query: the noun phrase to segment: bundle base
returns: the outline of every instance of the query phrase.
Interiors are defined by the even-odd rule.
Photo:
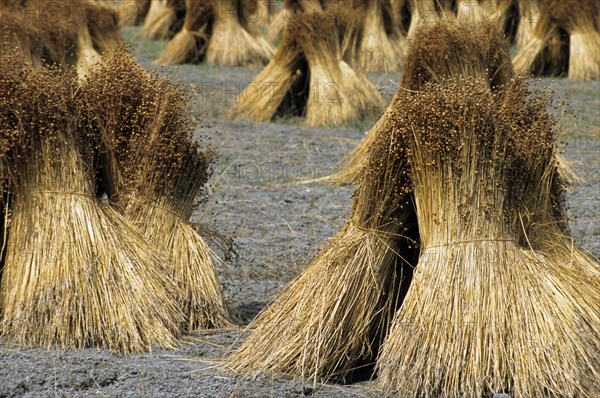
[[[130,200],[125,210],[125,215],[149,240],[157,245],[169,260],[169,272],[172,279],[178,287],[175,298],[184,315],[183,329],[189,331],[222,328],[233,326],[224,294],[214,267],[212,250],[190,224],[173,212],[158,206],[152,206],[138,200]]]
[[[600,361],[596,355],[600,347],[600,317],[597,312],[600,301],[597,291],[598,283],[581,283],[582,274],[538,253],[518,248],[513,241],[491,240],[433,246],[422,253],[412,284],[402,307],[395,316],[393,325],[378,362],[380,387],[398,392],[404,396],[472,397],[505,392],[516,398],[537,396],[556,397],[590,396],[590,388],[599,375]]]
[[[126,353],[148,351],[155,345],[174,349],[182,316],[174,301],[175,286],[168,281],[164,260],[148,245],[146,240],[121,216],[106,206],[100,206],[92,196],[42,191],[15,198],[11,231],[1,289],[3,335],[10,341],[24,346],[43,347],[57,346],[63,349],[93,347],[99,347]]]
[[[167,46],[160,55],[156,62],[158,65],[175,65],[185,63],[197,63],[203,60],[206,50],[206,44],[207,38],[202,34],[198,32],[193,32],[184,28],[174,36],[169,42]]]
[[[175,21],[176,17],[176,13],[173,9],[167,6],[165,0],[152,0],[149,10],[144,23],[142,33],[145,38],[151,40],[164,40],[168,38],[170,34],[171,27]]]
[[[568,78],[571,80],[600,80],[600,34],[596,31],[591,30],[588,32],[576,33],[570,34],[569,59],[569,65]]]
[[[326,68],[316,63],[311,64],[310,77],[310,85],[311,89],[306,108],[306,119],[304,124],[311,127],[322,126],[334,126],[360,120],[370,115],[375,115],[381,112],[383,108],[383,100],[377,91],[364,74],[355,72],[350,65],[343,61],[338,61],[338,68]]]
[[[291,283],[275,302],[265,309],[250,326],[254,330],[238,351],[229,357],[226,365],[230,370],[248,375],[263,371],[281,372],[315,381],[333,379],[347,380],[356,370],[373,363],[380,343],[386,334],[391,320],[391,316],[399,304],[401,283],[409,280],[409,275],[402,275],[396,250],[398,245],[390,235],[382,236],[376,232],[359,229],[348,223],[343,229],[295,281]]]
[[[228,21],[221,25],[217,24],[215,27],[208,46],[206,57],[206,62],[216,65],[237,66],[242,66],[262,64],[268,63],[274,53],[272,46],[261,36],[254,36],[251,34],[234,20]]]

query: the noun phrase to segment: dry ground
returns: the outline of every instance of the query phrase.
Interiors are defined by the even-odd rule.
[[[352,187],[336,187],[315,183],[303,184],[303,180],[324,175],[335,169],[344,156],[361,138],[373,121],[369,120],[340,128],[325,129],[303,128],[299,119],[288,119],[262,124],[227,120],[226,113],[241,90],[261,68],[225,68],[186,65],[165,69],[197,91],[197,107],[210,126],[198,127],[198,134],[210,137],[210,142],[221,154],[215,169],[209,203],[195,214],[195,219],[233,240],[236,253],[227,255],[218,249],[217,242],[211,242],[223,260],[219,273],[232,305],[246,323],[309,261],[346,220],[350,210]],[[218,369],[219,360],[238,344],[244,332],[243,328],[193,335],[176,351],[155,350],[145,355],[125,356],[91,349],[82,351],[32,350],[7,345],[0,340],[0,397],[298,397],[311,395],[317,397],[379,397],[368,382],[347,386],[333,384],[316,386],[279,375],[265,375],[252,380],[241,380]],[[600,159],[600,82],[575,83],[564,80],[543,79],[532,84],[553,87],[557,101],[564,98],[568,105],[560,107],[558,113],[564,114],[561,137],[568,143],[565,155],[585,181],[569,194],[571,224],[576,242],[596,255],[600,256],[600,199]],[[149,67],[165,43],[139,40],[137,28],[129,28],[123,33],[131,40],[139,60]],[[389,101],[395,90],[398,74],[371,74],[370,78]]]

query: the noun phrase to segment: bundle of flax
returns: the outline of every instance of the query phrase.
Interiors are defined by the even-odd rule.
[[[501,92],[503,86],[510,82],[514,74],[510,62],[507,41],[495,26],[489,23],[482,23],[477,26],[466,24],[439,23],[419,32],[412,44],[401,83],[401,87],[408,90],[420,90],[423,84],[432,81],[438,82],[447,77],[458,78],[465,75],[487,80],[491,92]],[[531,212],[529,219],[524,221],[530,242],[538,241],[532,237],[533,228],[550,227],[559,229],[560,235],[564,237],[569,234],[565,219],[564,200],[564,188],[571,184],[573,179],[568,170],[569,166],[558,152],[552,156],[553,169],[549,169],[540,175],[538,185],[541,195],[531,195],[531,203],[527,205]],[[556,214],[556,220],[551,223],[548,218],[540,219],[532,217],[547,217],[552,214]],[[393,101],[387,112],[393,111],[396,106]],[[548,237],[551,233],[545,232],[539,236]],[[543,209],[538,211],[530,210],[534,208]]]
[[[488,79],[491,88],[507,83],[512,77],[512,70],[505,38],[492,23],[463,23],[462,24],[440,23],[422,28],[414,37],[407,55],[403,76],[397,95],[405,90],[418,90],[426,82],[452,76],[458,77],[466,73],[470,75]],[[370,147],[381,130],[388,128],[386,122],[390,118],[386,114],[394,109],[396,104],[394,98],[383,116],[369,131],[366,136],[347,156],[339,171],[320,180],[342,185],[359,182],[360,174],[367,160]],[[449,62],[440,62],[441,57],[447,58]]]
[[[364,33],[361,45],[362,65],[365,71],[394,71],[398,70],[403,60],[405,37],[407,32],[403,32],[399,12],[401,9],[395,14],[390,0],[365,1],[364,6],[366,9],[364,19]]]
[[[340,10],[333,9],[329,12],[311,13],[301,13],[288,23],[282,43],[273,59],[245,90],[239,102],[232,112],[232,116],[239,119],[249,119],[255,121],[266,121],[276,116],[296,115],[305,117],[305,126],[331,125],[337,125],[360,119],[372,114],[381,112],[382,102],[380,95],[362,72],[352,68],[351,64],[356,64],[359,53],[356,49],[361,37],[361,25],[359,19]]]
[[[561,2],[550,0],[543,0],[540,5],[539,18],[532,38],[521,47],[513,62],[516,70],[521,73],[530,74],[559,76],[567,73],[570,80],[600,80],[600,16],[600,7],[597,1],[592,0],[580,2],[569,1]]]
[[[522,42],[518,49],[517,53],[513,59],[513,66],[516,72],[523,75],[533,75],[563,77],[567,75],[569,58],[568,53],[569,42],[567,33],[554,22],[550,20],[547,10],[540,6],[540,14],[532,34],[528,40]]]
[[[391,127],[378,135],[362,177],[361,184],[355,193],[351,219],[297,278],[249,326],[253,331],[239,349],[228,360],[226,365],[231,371],[247,374],[264,371],[283,372],[315,381],[333,379],[349,381],[355,373],[371,370],[380,346],[389,329],[392,315],[401,303],[409,283],[418,252],[417,226],[411,198],[404,147],[390,135]]]
[[[296,29],[296,34],[301,45],[309,67],[309,92],[306,105],[305,126],[338,125],[363,118],[369,115],[381,113],[383,106],[383,102],[378,92],[363,73],[352,68],[352,57],[355,53],[352,49],[355,45],[357,36],[360,37],[360,20],[352,15],[340,11],[324,13],[313,13],[306,15],[298,26],[290,26],[291,30]],[[344,40],[347,40],[348,47],[346,50]],[[351,57],[345,59],[344,55]]]
[[[408,34],[408,30],[410,26],[411,18],[411,11],[410,4],[409,0],[390,0],[391,16],[394,23],[398,26],[400,30],[405,36]]]
[[[193,63],[201,62],[205,57],[215,18],[213,3],[209,1],[205,2],[204,1],[186,0],[186,13],[182,29],[172,38],[157,60],[157,63],[161,65],[168,65],[179,64],[188,62]]]
[[[226,327],[232,325],[223,292],[214,268],[211,250],[190,223],[196,200],[209,177],[209,165],[213,158],[213,151],[200,151],[198,144],[192,141],[191,134],[194,130],[188,110],[188,97],[172,86],[163,84],[155,102],[149,109],[140,109],[141,114],[151,116],[141,122],[142,129],[135,131],[128,145],[128,152],[124,157],[123,166],[125,181],[118,204],[124,209],[124,214],[152,241],[157,243],[169,256],[172,276],[180,288],[178,300],[186,318],[186,326],[188,330]],[[145,87],[149,90],[157,90],[156,81],[149,81]],[[147,163],[149,156],[152,161]]]
[[[93,41],[94,48],[102,55],[107,52],[111,52],[119,46],[120,42],[120,37],[118,31],[118,11],[114,4],[108,0],[88,0],[82,2],[83,10],[87,25]]]
[[[76,65],[81,79],[96,64],[102,61],[102,56],[113,51],[120,43],[117,28],[116,12],[110,3],[104,0],[79,0],[73,3],[55,2],[48,0],[32,0],[22,3],[11,3],[1,10],[2,23],[0,29],[3,39],[10,49],[17,48],[21,54],[34,69],[49,64]],[[47,18],[48,14],[58,16],[57,18]]]
[[[5,57],[5,55],[18,53],[20,57],[29,60],[39,59],[41,57],[35,55],[40,52],[36,45],[37,40],[36,33],[31,27],[25,27],[23,21],[19,14],[23,10],[19,3],[15,4],[2,1],[0,9],[0,35],[0,57]]]
[[[568,33],[569,41],[568,78],[574,80],[600,80],[600,3],[594,0],[580,1],[567,1],[543,0],[542,7],[548,10],[551,20],[555,21],[559,27]]]
[[[248,22],[248,16],[241,0],[219,0],[213,2],[215,10],[215,18],[213,30],[206,53],[206,61],[212,64],[219,65],[240,66],[254,64],[267,64],[273,55],[274,51],[271,45],[261,36],[250,28]]]
[[[283,37],[288,22],[301,15],[305,12],[323,12],[323,5],[327,0],[319,0],[315,1],[309,0],[285,0],[281,11],[274,16],[269,28],[267,36],[268,41],[272,43],[278,43]]]
[[[410,38],[414,37],[416,33],[421,27],[434,24],[442,20],[452,19],[456,14],[452,7],[452,2],[448,0],[408,0],[410,13],[410,22],[407,36]]]
[[[128,353],[149,350],[154,344],[173,348],[183,317],[174,300],[176,286],[169,279],[165,261],[150,245],[147,240],[120,215],[108,207],[100,205],[96,197],[94,161],[97,144],[94,136],[81,124],[84,106],[78,99],[76,75],[73,70],[51,70],[43,68],[38,72],[28,72],[24,63],[16,68],[17,73],[5,71],[3,62],[2,77],[18,79],[20,89],[9,92],[1,91],[0,96],[11,96],[17,99],[11,113],[11,123],[1,125],[2,136],[12,135],[14,143],[5,156],[5,164],[10,176],[8,185],[13,197],[11,208],[12,216],[0,293],[2,312],[2,332],[7,339],[23,345],[44,347],[56,345],[62,348],[96,346]]]
[[[277,116],[290,115],[302,115],[307,102],[308,90],[307,85],[308,65],[297,38],[290,31],[286,31],[279,46],[272,59],[244,90],[242,95],[236,105],[232,108],[230,116],[236,119],[245,119],[258,122],[267,121]]]
[[[380,387],[409,396],[471,397],[505,391],[515,397],[546,396],[586,396],[591,392],[587,388],[598,374],[598,350],[600,319],[597,310],[600,300],[597,294],[600,280],[591,268],[585,272],[548,253],[534,251],[519,244],[522,229],[519,212],[537,184],[540,168],[544,168],[554,149],[554,132],[549,128],[543,100],[528,99],[526,86],[518,82],[507,86],[494,95],[485,80],[466,78],[427,84],[418,92],[406,95],[394,117],[398,122],[397,137],[407,148],[422,245],[422,250],[412,283],[401,308],[395,316],[392,328],[378,361]],[[590,263],[581,267],[597,267]]]
[[[9,53],[16,49],[32,68],[39,68],[46,64],[63,64],[74,65],[77,61],[77,31],[80,24],[75,21],[64,18],[53,19],[50,27],[49,21],[42,12],[57,12],[52,15],[69,15],[68,7],[60,2],[53,4],[39,0],[25,3],[17,2],[2,3],[0,11],[1,20],[0,29],[2,36],[2,51]]]
[[[211,150],[201,151],[198,143],[191,140],[194,127],[188,107],[189,97],[182,88],[170,84],[167,80],[152,76],[129,62],[135,62],[124,53],[116,56],[113,61],[90,78],[84,90],[88,103],[99,109],[109,106],[121,110],[96,126],[106,141],[109,154],[105,160],[106,180],[110,199],[136,227],[168,257],[170,277],[178,284],[177,301],[185,316],[184,329],[189,330],[225,327],[232,324],[222,290],[214,268],[212,251],[190,223],[196,200],[209,177],[209,166],[214,155]],[[124,117],[133,121],[130,125],[117,126]],[[130,88],[132,84],[136,86],[134,93],[137,97],[132,104]]]
[[[152,0],[150,4],[148,11],[145,18],[142,33],[145,38],[152,40],[163,40],[172,38],[181,28],[186,14],[186,5],[185,0]]]
[[[519,20],[516,36],[516,45],[518,49],[524,47],[528,42],[532,40],[537,23],[540,17],[539,2],[541,0],[517,0]]]
[[[81,81],[83,80],[93,67],[110,57],[121,44],[120,38],[118,32],[118,15],[116,10],[109,0],[88,0],[81,2],[83,16],[84,20],[78,31],[78,73]]]
[[[211,64],[237,66],[268,63],[273,54],[273,48],[267,41],[249,26],[247,12],[241,0],[207,1],[202,2],[190,0],[186,2],[188,10],[184,23],[183,29],[171,40],[157,61],[160,64],[176,64],[184,62],[198,62],[205,61]]]

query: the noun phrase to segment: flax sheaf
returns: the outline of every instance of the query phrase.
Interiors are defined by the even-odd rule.
[[[210,1],[198,1],[186,0],[186,14],[182,29],[173,37],[156,62],[162,65],[205,62],[216,65],[241,66],[267,63],[273,55],[274,51],[271,45],[259,34],[253,28],[250,23],[249,11],[242,0]]]
[[[509,81],[513,74],[506,39],[494,24],[482,22],[476,24],[443,22],[433,25],[426,26],[417,33],[410,43],[399,90],[385,112],[369,131],[362,141],[349,153],[337,172],[320,180],[340,185],[354,184],[358,182],[369,153],[369,149],[379,132],[387,128],[386,123],[390,118],[388,114],[398,106],[397,96],[407,90],[418,90],[420,86],[429,81],[442,79],[446,77],[463,75],[478,76],[488,79],[490,87],[495,87]],[[440,59],[449,58],[446,62],[440,62]],[[468,36],[469,40],[463,40]]]
[[[157,345],[169,348],[176,346],[183,316],[174,299],[176,284],[170,281],[166,260],[130,222],[111,208],[101,205],[97,199],[94,161],[97,157],[97,138],[83,123],[85,106],[80,100],[76,72],[71,68],[42,68],[33,72],[18,54],[0,60],[1,109],[3,146],[2,164],[7,176],[6,188],[11,198],[10,207],[11,219],[0,291],[2,334],[8,341],[27,346],[71,348],[100,347],[126,353],[146,351]]]
[[[249,326],[252,332],[237,351],[228,358],[226,367],[235,372],[246,375],[269,371],[287,373],[316,382],[331,379],[350,381],[357,372],[370,372],[382,342],[388,332],[392,315],[401,303],[409,283],[418,252],[418,240],[415,213],[411,198],[405,150],[391,135],[390,129],[378,136],[360,184],[354,195],[353,213],[350,220],[307,267]]]
[[[486,79],[465,77],[427,83],[417,92],[406,93],[395,113],[399,128],[396,133],[407,149],[422,250],[411,285],[402,306],[395,316],[391,330],[378,359],[378,385],[385,390],[393,390],[405,396],[469,397],[504,392],[516,397],[543,396],[590,396],[597,386],[599,366],[598,358],[600,318],[598,314],[600,277],[597,264],[574,257],[567,263],[563,249],[548,250],[548,245],[524,242],[529,234],[540,236],[548,233],[548,227],[537,226],[523,230],[522,216],[559,223],[556,214],[548,214],[550,208],[542,206],[532,207],[530,197],[539,194],[550,200],[553,195],[548,191],[538,191],[540,175],[555,167],[555,133],[545,107],[548,101],[531,97],[525,85],[516,80],[495,93],[490,90]]]
[[[379,94],[360,69],[356,69],[352,65],[360,65],[358,48],[362,37],[362,22],[358,17],[337,7],[319,12],[299,12],[289,20],[280,46],[272,60],[247,88],[231,112],[231,116],[238,119],[248,119],[254,121],[266,121],[278,116],[300,116],[305,118],[304,124],[308,126],[338,125],[361,119],[380,112],[382,108],[382,101]]]
[[[169,260],[170,277],[178,286],[176,299],[185,316],[182,328],[187,331],[231,326],[232,320],[215,268],[213,253],[191,224],[190,219],[194,210],[201,202],[200,198],[211,171],[210,166],[215,156],[214,150],[202,148],[202,141],[193,139],[192,135],[195,129],[194,117],[189,110],[190,95],[183,87],[171,84],[167,79],[149,74],[136,64],[127,53],[121,52],[89,79],[82,92],[90,106],[89,123],[103,138],[102,179],[112,205],[120,210]],[[103,114],[103,118],[97,119],[98,113]]]

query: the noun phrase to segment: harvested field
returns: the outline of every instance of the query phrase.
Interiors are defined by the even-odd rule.
[[[343,225],[350,212],[352,188],[304,181],[328,175],[338,167],[346,154],[361,138],[375,120],[370,120],[333,129],[303,127],[300,119],[281,119],[271,123],[255,123],[228,120],[226,115],[238,95],[245,95],[243,89],[259,71],[260,67],[214,67],[204,64],[161,68],[196,91],[198,112],[206,116],[196,134],[207,136],[219,155],[214,171],[209,202],[197,211],[192,220],[218,232],[233,244],[234,253],[224,252],[217,241],[208,241],[224,262],[218,266],[218,273],[231,304],[245,325],[291,280]],[[224,355],[238,346],[245,333],[243,325],[239,328],[192,335],[178,349],[171,351],[156,349],[147,354],[127,356],[91,349],[63,352],[58,350],[26,349],[9,345],[0,340],[0,397],[336,397],[375,397],[381,395],[368,383],[315,385],[280,375],[262,375],[252,380],[243,380],[219,370],[218,365]],[[541,79],[533,82],[535,86],[552,88],[558,105],[556,116],[563,117],[561,137],[566,143],[565,155],[584,182],[574,187],[568,194],[570,223],[575,241],[595,256],[600,258],[600,111],[600,82],[575,82],[564,79]],[[145,67],[158,68],[153,63],[166,44],[142,40],[139,27],[126,27],[122,32],[132,43],[137,57]],[[375,73],[367,75],[388,103],[395,91],[401,76],[395,73]]]

